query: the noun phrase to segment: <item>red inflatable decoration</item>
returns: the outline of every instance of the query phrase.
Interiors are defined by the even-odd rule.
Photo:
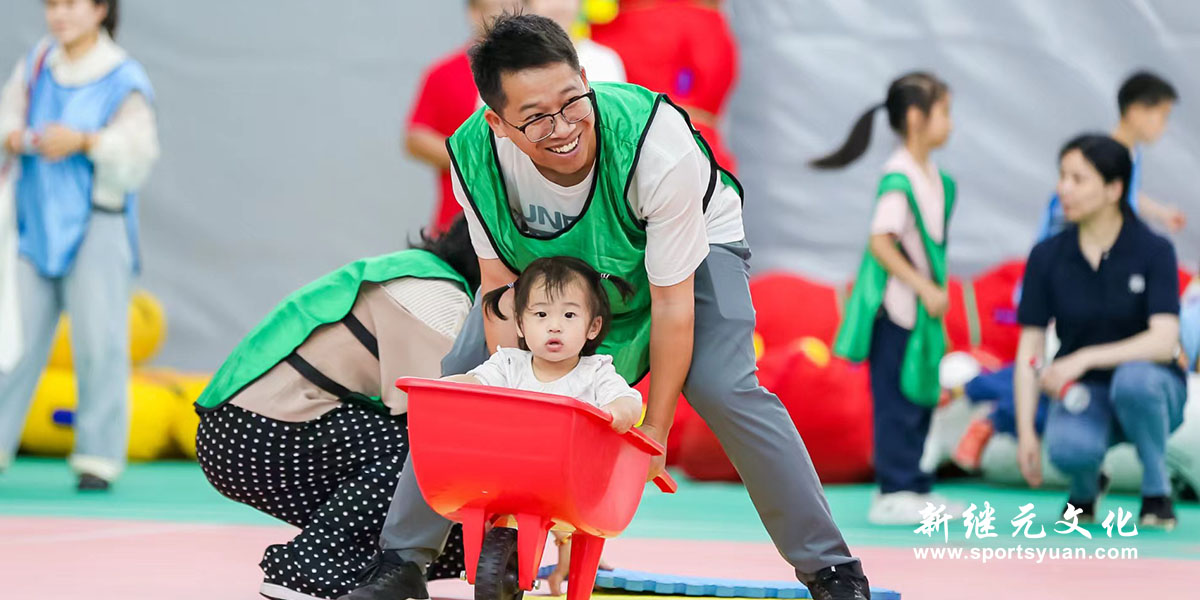
[[[1014,361],[1020,329],[1016,322],[1016,307],[1014,303],[1014,292],[1023,277],[1024,264],[1020,261],[1012,261],[997,266],[981,274],[973,280],[965,282],[951,276],[948,286],[950,305],[945,321],[951,351],[980,352],[1005,362]]]
[[[820,367],[798,343],[790,347],[767,351],[759,363],[759,381],[779,396],[804,440],[818,474],[824,483],[858,482],[868,480],[872,471],[872,409],[866,365],[853,365],[837,358],[831,359],[826,367]],[[682,437],[680,466],[689,477],[702,480],[739,481],[738,475],[723,451],[716,437],[699,418],[685,424]]]
[[[755,277],[750,283],[750,290],[757,317],[756,331],[762,336],[766,352],[786,348],[803,336],[812,336],[831,346],[841,319],[838,294],[835,288],[810,281],[792,274],[776,272]]]
[[[592,25],[593,40],[614,49],[622,58],[628,81],[666,94],[690,113],[692,123],[710,145],[719,164],[732,172],[737,170],[734,159],[715,129],[737,73],[737,51],[735,39],[722,13],[713,6],[675,0],[645,0],[637,2],[623,1],[616,18],[610,23]]]

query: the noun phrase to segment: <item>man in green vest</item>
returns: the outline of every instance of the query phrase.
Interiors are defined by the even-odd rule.
[[[570,255],[634,284],[638,293],[627,302],[611,292],[615,320],[600,352],[612,355],[616,368],[631,384],[654,370],[643,431],[665,445],[680,390],[719,438],[738,470],[772,539],[816,598],[869,599],[867,581],[836,526],[805,447],[781,401],[757,383],[752,337],[755,321],[748,285],[748,250],[741,222],[741,186],[711,158],[711,151],[681,111],[664,96],[633,85],[589,83],[567,34],[549,19],[530,15],[500,17],[470,53],[473,75],[485,104],[448,141],[457,200],[465,207],[485,291],[511,283],[526,265],[541,256]],[[428,598],[422,571],[440,553],[451,524],[426,506],[410,469],[405,468],[381,536],[382,565],[373,578],[343,600]],[[444,375],[462,373],[484,362],[496,346],[517,347],[514,321],[485,318],[477,304],[442,366]],[[661,459],[651,467],[651,477],[664,467]]]

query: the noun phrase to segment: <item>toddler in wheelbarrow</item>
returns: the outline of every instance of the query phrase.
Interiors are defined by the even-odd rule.
[[[607,333],[611,316],[607,287],[624,298],[633,291],[625,280],[599,273],[583,261],[569,256],[535,259],[512,285],[489,292],[482,300],[486,311],[507,320],[499,302],[511,286],[514,316],[520,337],[520,348],[499,348],[488,361],[464,375],[450,376],[439,382],[405,377],[396,383],[409,393],[409,425],[414,449],[413,467],[424,498],[437,513],[463,523],[466,577],[475,587],[476,599],[511,600],[532,588],[550,529],[559,548],[559,567],[550,578],[551,591],[557,594],[563,577],[569,573],[568,599],[588,598],[594,583],[604,539],[619,534],[630,522],[640,500],[651,456],[663,453],[661,446],[633,428],[642,413],[641,397],[613,368],[611,356],[594,354]],[[674,491],[674,483],[665,473],[655,480],[663,491]]]

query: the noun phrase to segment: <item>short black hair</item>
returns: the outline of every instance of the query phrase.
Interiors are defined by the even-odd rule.
[[[1126,79],[1119,89],[1118,94],[1118,105],[1120,113],[1123,117],[1129,107],[1135,104],[1147,106],[1155,106],[1165,101],[1174,102],[1178,100],[1178,94],[1175,88],[1163,78],[1148,71],[1138,71]]]
[[[567,64],[576,71],[580,71],[579,59],[569,35],[553,20],[537,15],[505,13],[488,25],[482,37],[468,52],[473,78],[483,101],[495,111],[504,107],[506,100],[501,83],[502,74],[559,63]]]
[[[532,290],[540,285],[551,299],[562,292],[573,282],[578,281],[583,285],[588,296],[589,318],[601,318],[601,329],[596,338],[587,341],[581,350],[581,356],[593,355],[605,338],[611,326],[612,314],[610,300],[602,282],[607,280],[622,299],[628,300],[635,292],[629,283],[618,277],[600,273],[585,261],[575,257],[562,256],[536,258],[521,273],[512,286],[514,293],[514,311],[517,324],[521,324],[523,314],[528,307]],[[500,300],[509,287],[505,286],[490,291],[481,299],[485,310],[503,320],[507,319],[500,308]],[[521,350],[529,350],[523,337],[518,340]]]

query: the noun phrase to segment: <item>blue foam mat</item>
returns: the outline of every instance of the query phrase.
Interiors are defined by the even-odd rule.
[[[598,571],[596,587],[602,591],[615,591],[675,595],[732,598],[809,599],[813,598],[808,589],[800,582],[788,582],[691,577],[617,569],[609,571]],[[871,587],[871,600],[900,600],[901,594],[893,590]],[[552,573],[554,565],[539,569],[538,577],[544,579]]]

